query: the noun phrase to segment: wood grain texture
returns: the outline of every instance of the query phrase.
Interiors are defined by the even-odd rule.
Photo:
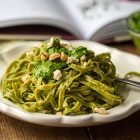
[[[95,140],[140,140],[140,111],[137,112],[127,118],[124,119],[113,123],[107,124],[100,126],[96,126],[90,127],[90,132],[92,136],[92,139]]]
[[[1,113],[0,114],[0,140],[88,140],[88,136],[86,133],[85,128],[68,128],[50,127],[42,126],[28,123],[18,120],[15,119],[5,115]]]
[[[140,140],[140,111],[138,111],[138,112],[134,114],[123,120],[116,122],[99,126],[95,126],[84,128],[85,127],[79,128],[64,128],[52,127],[48,127],[27,123],[7,116],[1,113],[0,114],[0,140]],[[110,46],[117,48],[121,50],[139,55],[138,51],[135,48],[131,42],[127,42],[129,43],[110,44]]]

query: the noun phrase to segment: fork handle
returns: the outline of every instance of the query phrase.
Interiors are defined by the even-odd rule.
[[[135,81],[131,80],[129,80],[121,78],[116,78],[115,80],[119,82],[122,82],[130,85],[135,86],[140,88],[140,82]]]

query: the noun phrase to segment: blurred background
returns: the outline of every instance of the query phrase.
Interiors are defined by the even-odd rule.
[[[40,22],[37,21],[30,18],[35,17],[34,18],[41,16],[41,13],[44,16],[43,14],[48,13],[47,8],[51,14],[52,13],[56,10],[55,14],[57,19],[57,11],[61,10],[61,11],[60,15],[65,14],[65,11],[62,11],[63,7],[59,6],[61,2],[64,6],[66,8],[67,3],[70,6],[69,2],[66,2],[63,0],[44,0],[19,0],[0,0],[0,40],[18,39],[37,40],[43,40],[49,38],[51,37],[49,36],[58,36],[64,39],[70,40],[75,39],[82,39],[74,34],[61,26],[57,26],[57,22],[56,24],[52,24],[48,22],[45,23],[40,21]],[[88,18],[90,19],[96,16],[97,19],[101,16],[101,13],[107,13],[108,11],[114,9],[109,5],[114,5],[114,6],[117,10],[118,11],[112,16],[117,16],[117,12],[120,12],[119,11],[119,4],[122,5],[121,1],[122,2],[134,3],[140,1],[138,0],[87,0],[75,0],[75,5],[80,2],[80,8],[83,13],[85,17],[84,18],[85,22]],[[129,36],[126,36],[115,41],[118,42],[131,40]],[[106,40],[102,40],[101,42],[106,43],[111,43],[115,40],[113,40],[110,38],[106,38]],[[26,17],[22,17],[23,14],[32,20],[29,22],[23,22],[25,18]],[[73,15],[78,19],[78,15],[76,11]],[[16,23],[16,21],[21,15],[20,21]],[[130,9],[135,9],[132,3],[132,5]],[[122,8],[126,10],[127,6]],[[36,13],[34,15],[30,13]],[[107,19],[107,17],[109,15],[105,15]],[[30,17],[28,17],[29,13],[30,15]],[[139,7],[140,7],[140,3],[139,2]],[[92,21],[87,21],[91,22],[92,24]],[[97,20],[95,21],[94,22],[97,22]],[[49,22],[49,17],[48,20]],[[93,25],[88,25],[91,26]]]
[[[140,55],[140,50],[135,47],[137,43],[139,49],[140,47],[140,14],[134,16],[134,20],[130,18],[129,22],[131,26],[125,27],[127,26],[123,24],[125,20],[136,11],[140,11],[140,0],[72,0],[68,1],[64,0],[0,0],[0,51],[4,48],[6,43],[18,41],[46,40],[53,36],[68,40],[82,39],[100,42],[129,53]],[[48,127],[36,125],[21,121],[10,117],[0,112],[0,139],[3,140],[33,140],[50,140],[54,139],[63,140],[124,140],[140,140],[140,134],[139,132],[140,128],[140,110],[138,112],[127,118],[113,123],[107,124],[100,126],[96,126],[76,128],[62,128]],[[133,43],[132,40],[133,35],[139,36],[133,38],[136,39],[136,44]]]
[[[44,40],[48,39],[52,36],[57,37],[68,40],[80,39],[89,40],[95,41],[111,45],[112,44],[116,46],[120,43],[132,43],[132,39],[123,23],[126,18],[133,13],[140,10],[140,1],[138,0],[78,0],[73,0],[70,2],[63,0],[4,0],[0,0],[0,42],[6,41],[21,40]]]

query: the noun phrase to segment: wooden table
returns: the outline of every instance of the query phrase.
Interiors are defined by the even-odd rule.
[[[0,140],[140,140],[140,110],[132,115],[125,119],[115,122],[112,123],[99,126],[84,127],[76,128],[67,128],[49,127],[32,124],[28,123],[12,118],[1,113],[0,114]],[[138,54],[135,48],[132,43],[133,42],[127,42],[129,43],[110,44],[110,46],[115,47],[124,51],[136,54],[138,55]]]

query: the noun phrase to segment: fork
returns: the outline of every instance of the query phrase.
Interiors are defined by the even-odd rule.
[[[122,78],[116,78],[115,81],[125,83],[133,86],[138,87],[140,88],[140,82],[135,81],[131,80],[129,80]]]

